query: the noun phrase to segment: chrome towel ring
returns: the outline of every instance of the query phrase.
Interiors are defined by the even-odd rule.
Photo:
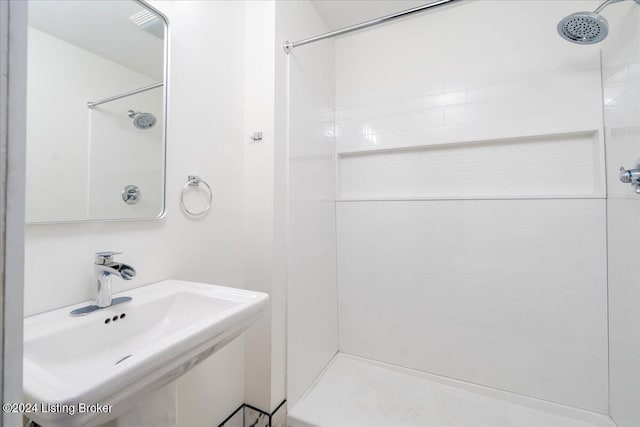
[[[200,178],[199,176],[189,175],[187,182],[184,186],[181,193],[180,200],[181,206],[185,213],[191,216],[196,217],[201,216],[208,212],[210,208],[212,201],[212,190],[208,183]],[[192,211],[187,208],[184,201],[184,196],[186,192],[189,187],[198,187],[201,183],[205,186],[208,193],[208,203],[201,211],[197,212]]]

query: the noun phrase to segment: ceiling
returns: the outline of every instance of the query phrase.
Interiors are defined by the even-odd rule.
[[[311,0],[316,9],[327,25],[330,31],[393,13],[422,5],[429,2],[428,0],[378,0],[374,1],[352,0]]]
[[[128,19],[128,17],[144,9],[134,1],[74,0],[35,0],[29,2],[29,25],[64,41],[113,61],[151,77],[159,81],[163,80],[164,62],[164,41],[141,29]]]

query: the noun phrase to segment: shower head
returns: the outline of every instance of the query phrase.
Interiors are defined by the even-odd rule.
[[[605,39],[608,34],[608,23],[606,19],[597,13],[593,12],[576,12],[562,19],[557,26],[558,33],[565,39],[571,42],[579,44],[595,44]]]
[[[156,122],[156,119],[154,115],[150,113],[139,113],[134,119],[134,124],[137,128],[142,129],[148,129],[154,126]]]
[[[152,127],[156,124],[156,118],[152,113],[137,112],[133,110],[128,110],[128,116],[133,118],[133,123],[136,128],[141,129],[148,129]]]
[[[625,0],[606,0],[593,12],[579,12],[571,14],[561,20],[558,24],[557,29],[560,36],[569,41],[578,44],[586,45],[598,43],[607,37],[609,30],[609,26],[608,22],[600,13],[604,8],[611,4],[620,2]],[[638,4],[640,4],[640,0],[633,0]]]

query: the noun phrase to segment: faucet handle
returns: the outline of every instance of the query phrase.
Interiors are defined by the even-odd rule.
[[[105,265],[113,262],[113,258],[117,255],[122,254],[121,252],[107,251],[103,251],[99,252],[96,252],[95,257],[95,264],[98,265]]]

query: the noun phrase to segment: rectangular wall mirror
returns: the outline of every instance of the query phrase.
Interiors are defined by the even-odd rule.
[[[164,17],[140,1],[79,1],[38,0],[29,2],[27,108],[26,223],[39,223],[147,219],[162,218],[165,208],[165,166],[167,38],[167,23]]]

